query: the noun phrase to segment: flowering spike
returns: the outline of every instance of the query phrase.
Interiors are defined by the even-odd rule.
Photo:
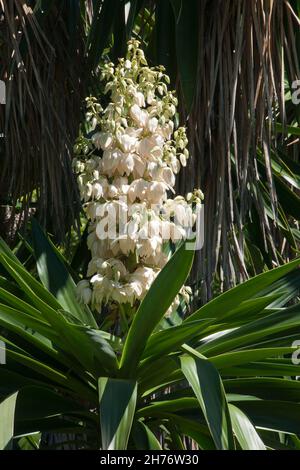
[[[82,300],[100,311],[102,303],[113,304],[127,303],[133,306],[143,298],[159,271],[169,259],[163,247],[168,243],[186,238],[186,227],[193,225],[195,220],[192,207],[193,195],[189,196],[189,203],[182,197],[168,200],[168,193],[174,192],[175,176],[186,163],[189,155],[187,148],[188,141],[184,127],[179,127],[174,133],[174,119],[176,112],[177,100],[174,93],[168,90],[169,78],[162,67],[149,67],[137,40],[129,40],[126,59],[119,59],[118,64],[106,63],[101,70],[101,79],[105,82],[104,93],[109,96],[109,102],[104,110],[95,97],[88,98],[86,119],[89,125],[90,137],[80,137],[75,146],[74,168],[78,175],[78,182],[89,224],[88,246],[92,255],[87,274],[89,281],[83,280],[78,285],[78,291]],[[183,300],[189,299],[188,290],[182,289]],[[176,298],[173,308],[178,306],[180,298]]]

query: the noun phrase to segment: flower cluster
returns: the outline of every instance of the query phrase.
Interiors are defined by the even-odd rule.
[[[149,67],[137,40],[130,40],[128,46],[127,59],[120,59],[117,65],[109,63],[102,67],[102,79],[106,84],[104,92],[109,96],[110,101],[104,110],[96,98],[87,98],[87,118],[90,128],[89,137],[81,137],[75,146],[74,168],[78,175],[78,182],[89,224],[88,246],[92,254],[87,273],[88,279],[78,283],[78,291],[82,300],[100,311],[102,303],[134,304],[142,299],[160,270],[168,260],[168,254],[165,248],[169,241],[176,242],[186,238],[188,229],[196,222],[193,207],[201,202],[202,194],[200,190],[189,194],[187,200],[180,196],[168,200],[168,193],[174,193],[175,176],[188,159],[186,128],[180,127],[173,131],[177,102],[174,92],[168,90],[169,79],[162,67]],[[188,301],[189,289],[185,287],[180,294]],[[180,303],[178,297],[173,307]]]

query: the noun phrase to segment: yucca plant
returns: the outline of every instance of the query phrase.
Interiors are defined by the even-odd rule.
[[[82,448],[120,449],[184,449],[192,443],[200,449],[299,449],[300,419],[300,383],[294,378],[300,374],[300,366],[290,358],[295,349],[291,344],[299,338],[300,304],[290,302],[297,297],[300,276],[298,260],[258,276],[216,298],[175,326],[163,316],[188,276],[193,260],[193,252],[180,247],[160,273],[137,311],[125,337],[117,337],[99,328],[91,311],[77,302],[73,281],[60,256],[35,222],[33,228],[34,249],[40,282],[26,270],[11,250],[1,241],[0,260],[4,275],[0,279],[0,324],[3,329],[1,340],[6,344],[6,364],[0,365],[0,447],[5,450],[17,445],[22,449],[38,448],[40,433],[47,431],[71,433]]]

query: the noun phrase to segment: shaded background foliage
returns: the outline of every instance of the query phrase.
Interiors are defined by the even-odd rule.
[[[297,251],[300,238],[298,223],[300,212],[299,107],[291,101],[291,83],[300,78],[299,65],[299,0],[221,0],[168,0],[146,1],[140,0],[46,1],[1,0],[1,78],[7,82],[7,103],[0,122],[6,133],[6,152],[1,157],[1,196],[3,204],[9,203],[13,208],[10,221],[21,223],[24,217],[15,217],[15,206],[26,217],[32,202],[42,224],[62,240],[72,224],[78,222],[80,206],[75,181],[71,170],[72,146],[83,117],[83,99],[88,93],[97,93],[97,66],[104,56],[115,60],[124,53],[126,40],[132,36],[139,38],[152,64],[164,64],[180,97],[180,121],[188,126],[191,160],[179,178],[177,191],[184,193],[200,185],[205,194],[205,245],[194,264],[193,281],[203,303],[217,291],[223,290],[257,272],[289,260]]]

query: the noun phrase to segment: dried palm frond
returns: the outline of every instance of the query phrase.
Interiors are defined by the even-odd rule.
[[[14,209],[18,199],[21,205],[21,213],[28,214],[28,208],[34,198],[36,202],[36,209],[41,221],[46,225],[46,220],[50,229],[61,237],[78,212],[79,204],[76,185],[71,168],[71,153],[81,117],[80,111],[83,98],[86,92],[83,86],[85,70],[83,60],[84,35],[80,24],[76,19],[80,13],[75,7],[68,11],[65,2],[51,2],[44,4],[44,10],[35,11],[30,5],[37,2],[26,2],[22,0],[1,0],[0,5],[2,9],[1,34],[5,42],[1,47],[1,75],[6,83],[5,129],[6,141],[5,155],[1,159],[1,197],[3,203],[9,203]],[[11,218],[13,222],[14,210]]]
[[[188,124],[192,158],[179,183],[179,192],[185,192],[199,186],[205,194],[205,242],[203,250],[199,253],[195,272],[202,281],[202,302],[212,296],[212,279],[218,277],[221,291],[248,277],[246,229],[257,222],[262,240],[262,250],[266,255],[266,263],[280,263],[282,253],[287,260],[291,253],[289,245],[280,253],[286,234],[278,230],[278,196],[272,168],[271,151],[279,144],[275,129],[276,120],[286,124],[287,116],[285,105],[285,79],[291,82],[300,78],[299,61],[300,48],[296,38],[300,23],[295,10],[296,2],[277,0],[208,0],[185,2],[171,1],[175,17],[174,34],[168,29],[171,39],[157,37],[158,49],[162,43],[166,49],[158,52],[158,56],[167,58],[166,65],[169,69],[176,59],[182,102],[181,118]],[[172,33],[176,39],[176,51],[172,45]],[[257,149],[261,149],[261,159],[258,163]],[[161,10],[157,10],[157,21],[160,21]],[[160,27],[161,35],[167,34]],[[258,218],[253,222],[253,213]],[[270,205],[267,209],[265,197]]]

